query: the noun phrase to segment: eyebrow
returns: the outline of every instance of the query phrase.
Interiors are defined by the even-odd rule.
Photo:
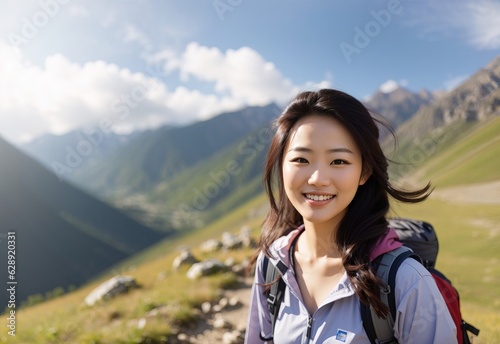
[[[327,152],[332,153],[347,153],[354,154],[351,150],[345,147],[338,147],[340,148],[336,148],[328,149]],[[288,150],[288,152],[294,151],[295,152],[307,152],[309,153],[313,151],[312,149],[306,147],[296,146],[298,147],[294,147]]]

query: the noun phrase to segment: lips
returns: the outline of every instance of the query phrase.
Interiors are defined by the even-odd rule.
[[[327,201],[332,199],[336,196],[333,195],[325,194],[320,195],[318,194],[311,194],[307,193],[303,195],[308,199],[314,201]]]

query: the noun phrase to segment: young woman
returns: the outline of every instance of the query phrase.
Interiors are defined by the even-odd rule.
[[[425,200],[430,193],[430,185],[416,191],[399,190],[389,183],[387,170],[388,164],[378,141],[379,131],[373,118],[360,101],[340,91],[326,89],[316,92],[303,92],[296,97],[276,121],[276,132],[269,150],[264,177],[270,208],[262,230],[245,343],[370,343],[363,326],[360,311],[360,302],[372,306],[380,316],[385,316],[389,309],[380,299],[380,283],[370,263],[377,256],[400,246],[393,232],[388,230],[386,215],[389,209],[389,195],[398,201],[415,203]],[[398,270],[396,281],[397,314],[393,333],[399,343],[439,344],[456,343],[456,329],[442,297],[432,277],[426,269],[413,259],[406,259]],[[267,285],[262,271],[264,254],[269,258],[269,264],[280,265],[286,268],[282,278],[286,285],[285,293],[273,331],[266,295]]]

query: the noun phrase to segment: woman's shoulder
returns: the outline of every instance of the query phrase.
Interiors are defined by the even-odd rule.
[[[402,263],[399,268],[396,275],[396,294],[402,296],[409,292],[411,289],[425,290],[432,293],[438,292],[434,279],[431,274],[420,262],[413,258],[406,258]]]
[[[301,226],[296,229],[292,230],[287,234],[278,238],[271,244],[270,249],[271,253],[277,252],[287,252],[294,241],[294,240],[303,230],[304,228],[305,227]]]
[[[404,259],[399,268],[397,273],[397,277],[411,278],[415,278],[417,279],[427,277],[432,277],[429,271],[417,260],[411,257]]]

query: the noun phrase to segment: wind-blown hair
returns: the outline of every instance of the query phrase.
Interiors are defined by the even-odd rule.
[[[342,257],[343,265],[356,292],[362,302],[373,307],[380,316],[387,316],[388,309],[379,298],[380,282],[370,264],[369,256],[377,240],[387,233],[388,223],[386,218],[389,208],[389,195],[399,201],[414,203],[425,200],[431,192],[429,183],[424,188],[414,191],[399,190],[390,184],[388,174],[388,162],[379,143],[379,130],[376,121],[361,102],[346,93],[336,90],[325,89],[315,92],[302,92],[292,101],[275,122],[276,132],[271,143],[267,157],[263,179],[270,204],[270,209],[264,222],[260,239],[259,250],[270,256],[269,248],[276,239],[289,233],[303,223],[302,215],[292,206],[285,193],[283,178],[283,160],[290,133],[299,120],[312,115],[328,117],[337,120],[347,129],[359,148],[362,158],[362,175],[369,173],[370,177],[358,190],[341,221],[333,239]]]

